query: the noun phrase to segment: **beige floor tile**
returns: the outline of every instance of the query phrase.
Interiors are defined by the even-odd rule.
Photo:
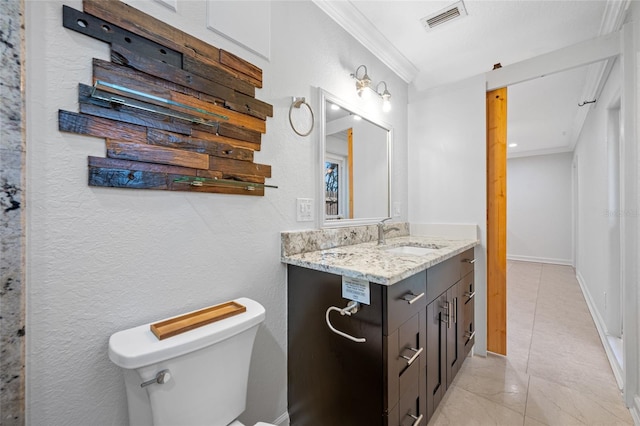
[[[522,425],[524,421],[523,415],[515,411],[456,386],[453,386],[449,388],[445,397],[438,407],[430,421],[428,426],[442,426],[446,425],[459,426],[479,426],[502,425]]]
[[[630,414],[623,404],[621,397],[618,404],[611,404],[596,398],[590,398],[578,389],[574,389],[560,385],[556,383],[532,376],[530,379],[529,392],[526,409],[526,416],[549,425],[633,425]]]
[[[519,413],[524,414],[526,404],[528,377],[522,370],[511,364],[510,358],[489,354],[487,357],[474,356],[466,359],[454,383],[458,387],[511,409]]]
[[[544,423],[526,416],[525,415],[524,426],[547,426],[547,423]]]

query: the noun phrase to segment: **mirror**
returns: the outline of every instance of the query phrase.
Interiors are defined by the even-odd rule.
[[[320,136],[321,153],[320,157],[322,174],[320,203],[322,208],[323,225],[328,226],[350,225],[376,222],[390,215],[390,199],[391,127],[376,121],[324,91],[321,91],[322,118]]]

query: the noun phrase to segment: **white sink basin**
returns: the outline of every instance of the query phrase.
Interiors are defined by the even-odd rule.
[[[438,248],[431,248],[415,246],[403,245],[405,246],[401,246],[391,247],[383,250],[391,254],[406,255],[423,256],[434,252],[438,250]]]

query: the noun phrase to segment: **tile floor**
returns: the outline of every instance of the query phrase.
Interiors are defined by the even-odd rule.
[[[521,262],[509,262],[507,274],[508,288],[508,356],[471,357],[466,360],[448,392],[431,419],[428,426],[443,425],[528,425],[633,425],[633,421],[623,402],[605,353],[572,268],[566,266]]]

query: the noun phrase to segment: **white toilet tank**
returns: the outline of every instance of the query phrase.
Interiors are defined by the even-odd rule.
[[[238,298],[236,302],[246,307],[246,312],[161,340],[152,333],[148,324],[112,334],[109,343],[109,358],[117,365],[123,368],[128,402],[130,425],[178,426],[191,425],[227,426],[245,410],[247,385],[252,349],[258,327],[265,317],[265,308],[257,302],[247,298]],[[156,375],[163,370],[169,370],[164,384],[154,383],[141,388],[142,383],[156,379]]]

